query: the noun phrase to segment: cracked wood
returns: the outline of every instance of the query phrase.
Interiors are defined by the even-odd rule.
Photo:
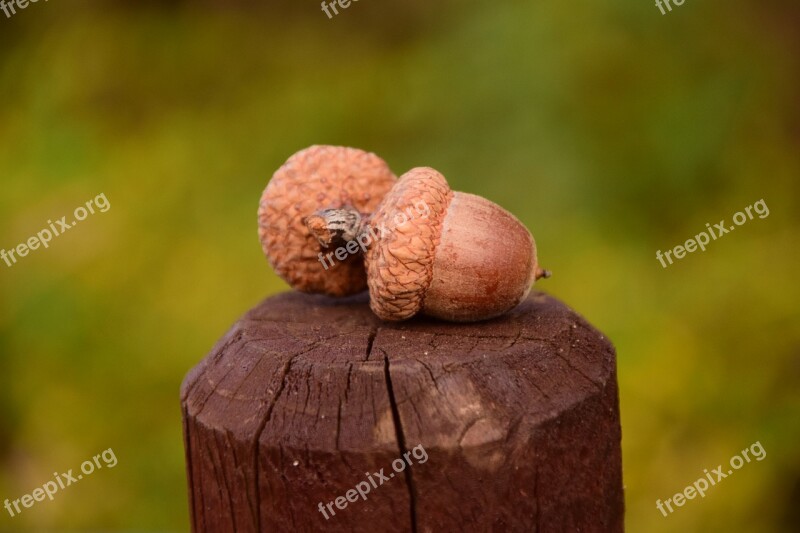
[[[370,313],[364,295],[342,299],[287,293],[268,299],[246,314],[186,378],[181,389],[193,532],[319,531],[566,531],[622,531],[623,506],[615,355],[612,345],[581,317],[551,297],[536,293],[507,316],[477,324],[453,324],[421,319],[400,323],[382,323]],[[326,520],[316,507],[345,494],[370,473],[391,469],[392,461],[421,443],[430,459],[411,467],[347,507]]]

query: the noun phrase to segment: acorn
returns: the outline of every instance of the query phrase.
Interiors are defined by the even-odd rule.
[[[275,173],[261,196],[258,212],[259,237],[265,254],[276,273],[294,288],[303,292],[342,296],[358,293],[366,289],[367,285],[363,254],[350,254],[332,269],[319,260],[326,249],[351,236],[337,231],[335,223],[320,227],[321,218],[314,213],[340,209],[350,217],[358,218],[351,223],[360,224],[360,213],[372,213],[397,180],[387,164],[377,155],[353,148],[330,146],[312,146],[294,154]],[[309,225],[317,229],[313,233]]]
[[[490,319],[510,311],[527,297],[535,280],[551,274],[538,266],[535,242],[530,232],[516,217],[496,204],[476,195],[452,191],[443,175],[431,168],[414,168],[404,174],[385,197],[369,222],[374,227],[390,226],[365,252],[371,309],[382,319],[389,321],[405,320],[419,313],[448,321],[467,322]],[[407,216],[408,220],[402,224],[396,224],[399,213],[415,213],[408,208],[422,202],[428,207],[429,213],[426,217]]]
[[[538,265],[534,238],[521,222],[506,210],[480,196],[452,191],[443,175],[431,168],[414,168],[397,180],[385,162],[376,155],[352,148],[314,145],[293,155],[275,174],[263,193],[259,207],[259,234],[265,254],[278,274],[298,291],[339,296],[353,295],[369,287],[371,309],[382,319],[389,321],[405,320],[419,314],[457,322],[466,322],[490,319],[510,311],[526,298],[536,280],[551,274]]]

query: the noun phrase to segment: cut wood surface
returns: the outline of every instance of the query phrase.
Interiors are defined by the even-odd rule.
[[[182,387],[182,406],[193,531],[202,532],[301,532],[310,531],[401,532],[515,531],[524,532],[622,532],[623,502],[619,412],[614,349],[610,342],[578,315],[554,298],[536,292],[507,316],[478,324],[453,324],[418,318],[402,323],[381,322],[370,312],[365,295],[342,299],[287,293],[266,300],[245,315],[186,378]],[[342,509],[331,505],[327,520],[318,505],[328,505],[382,469],[388,479]],[[391,463],[419,445],[429,457],[422,464],[410,454],[412,465],[396,475]]]

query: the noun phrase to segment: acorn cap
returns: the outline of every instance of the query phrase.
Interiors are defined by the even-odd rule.
[[[366,255],[371,309],[383,320],[403,320],[411,317],[422,310],[425,292],[432,282],[435,251],[440,239],[444,219],[453,194],[443,175],[431,168],[422,167],[413,169],[404,174],[384,198],[370,223],[372,230],[380,235],[378,242],[372,244]],[[429,211],[426,217],[418,216],[418,205],[426,205]],[[412,216],[402,215],[410,212]]]
[[[375,154],[352,148],[331,146],[311,146],[291,156],[283,166],[274,173],[261,198],[258,211],[259,237],[265,254],[278,275],[298,291],[341,296],[358,293],[366,288],[366,276],[362,255],[350,253],[344,261],[336,261],[326,270],[318,255],[333,252],[334,248],[324,249],[304,224],[304,218],[326,209],[348,207],[362,213],[372,213],[396,182],[396,178],[385,162]]]

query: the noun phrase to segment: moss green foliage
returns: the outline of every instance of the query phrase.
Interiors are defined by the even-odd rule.
[[[800,125],[797,3],[689,2],[665,17],[648,1],[575,2],[362,2],[329,21],[316,2],[285,2],[257,8],[247,3],[190,3],[38,2],[8,21],[0,14],[0,248],[10,248],[103,191],[113,205],[9,269],[0,262],[0,501],[18,496],[111,446],[120,462],[17,517],[0,516],[0,531],[80,529],[186,531],[188,524],[178,393],[181,379],[237,317],[263,297],[286,289],[263,259],[256,237],[256,205],[269,176],[292,152],[311,144],[347,144],[378,152],[398,172],[423,164],[442,170],[454,188],[487,196],[518,215],[537,237],[542,263],[555,273],[539,287],[563,299],[614,340],[619,356],[628,527],[630,531],[786,532],[797,526],[800,491],[800,343],[797,271]],[[748,465],[700,500],[693,500],[666,519],[655,508],[655,499],[668,497],[758,439],[768,458]],[[771,212],[664,270],[654,256],[763,197]]]

